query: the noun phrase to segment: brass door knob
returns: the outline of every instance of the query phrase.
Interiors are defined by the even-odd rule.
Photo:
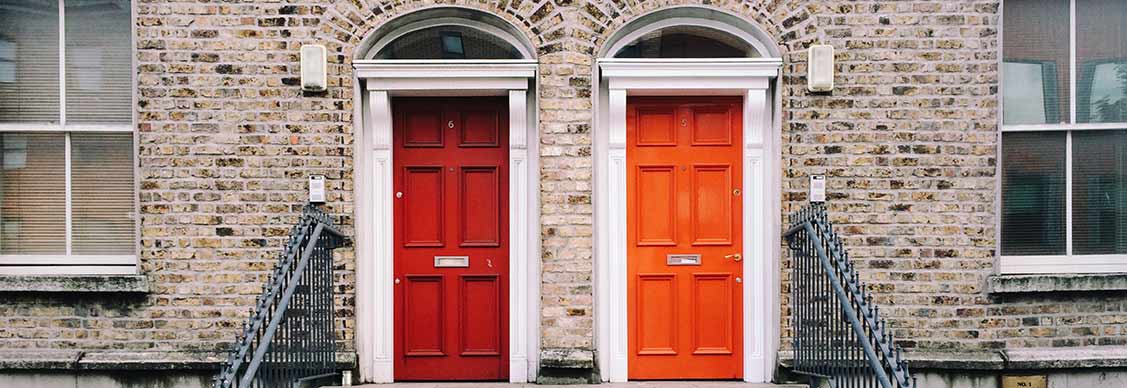
[[[742,255],[737,253],[735,254],[726,255],[725,258],[729,258],[734,260],[734,261],[738,262],[742,260]]]

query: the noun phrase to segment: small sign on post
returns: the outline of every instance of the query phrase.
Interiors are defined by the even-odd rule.
[[[809,194],[809,199],[811,203],[824,203],[826,199],[826,177],[823,175],[810,175]]]

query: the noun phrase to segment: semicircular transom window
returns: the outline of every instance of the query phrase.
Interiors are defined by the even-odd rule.
[[[412,31],[396,38],[378,52],[375,59],[523,59],[521,53],[511,44],[502,38],[478,29],[459,25],[442,25]]]
[[[662,28],[645,34],[631,42],[614,54],[616,58],[751,58],[761,56],[754,47],[742,39],[723,31],[706,27],[686,25],[680,25]]]

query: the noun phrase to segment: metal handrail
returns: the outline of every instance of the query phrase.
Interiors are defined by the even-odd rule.
[[[891,331],[880,317],[879,308],[872,301],[872,297],[861,282],[841,239],[833,230],[823,204],[814,204],[789,216],[789,226],[784,235],[793,258],[792,300],[794,371],[821,379],[827,379],[833,387],[914,388],[915,383],[902,356],[902,349],[896,346]]]
[[[301,219],[292,229],[286,245],[253,308],[231,346],[228,357],[213,382],[214,388],[294,386],[311,377],[330,376],[335,373],[335,339],[332,250],[346,243],[344,235],[332,225],[331,217],[311,205],[305,207]]]

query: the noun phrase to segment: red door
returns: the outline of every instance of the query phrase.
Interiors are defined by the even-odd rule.
[[[508,226],[507,105],[504,99],[475,97],[471,98],[398,98],[393,100],[395,218],[395,379],[400,380],[507,380],[508,336]]]
[[[627,102],[627,198],[629,368],[628,377],[632,379],[736,379],[742,376],[742,224],[741,162],[742,126],[741,99],[726,97],[691,97],[669,98],[630,98]]]

